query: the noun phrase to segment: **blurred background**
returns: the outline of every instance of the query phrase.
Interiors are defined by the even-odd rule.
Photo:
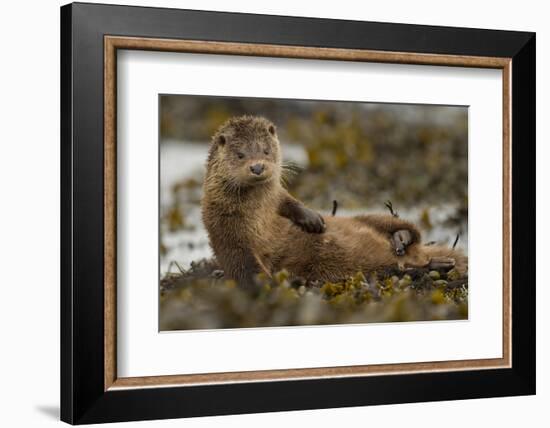
[[[389,200],[401,217],[418,223],[424,234],[424,240],[452,244],[460,233],[458,245],[467,251],[468,231],[468,107],[297,100],[267,99],[174,95],[160,95],[160,274],[189,268],[191,262],[212,256],[200,213],[200,203],[206,159],[211,136],[224,121],[233,116],[247,114],[264,116],[276,124],[281,144],[284,162],[296,165],[299,171],[289,183],[290,192],[310,207],[327,214],[331,213],[333,200],[338,201],[338,215],[386,211],[384,203]]]

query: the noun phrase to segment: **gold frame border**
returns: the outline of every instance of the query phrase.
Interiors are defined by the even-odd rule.
[[[152,387],[179,386],[320,378],[329,378],[403,374],[410,373],[509,368],[511,364],[511,206],[512,167],[511,162],[511,58],[409,53],[364,50],[224,42],[105,36],[104,41],[104,330],[104,390]],[[180,52],[185,53],[217,54],[350,61],[469,67],[501,69],[503,74],[503,327],[503,358],[392,364],[370,365],[216,373],[118,378],[116,374],[116,165],[116,54],[119,49]]]

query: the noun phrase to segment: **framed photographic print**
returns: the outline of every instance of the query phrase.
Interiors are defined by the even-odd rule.
[[[75,3],[61,8],[61,143],[62,169],[61,418],[74,424],[535,394],[535,37],[533,33]]]

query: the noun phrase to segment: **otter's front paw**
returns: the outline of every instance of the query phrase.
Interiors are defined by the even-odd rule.
[[[293,222],[303,230],[309,233],[322,233],[326,230],[326,225],[322,216],[316,212],[310,209],[304,208],[297,217],[293,219]]]
[[[391,240],[392,246],[396,253],[396,255],[401,256],[405,254],[406,247],[413,242],[413,235],[409,230],[403,229],[397,231],[393,233]]]

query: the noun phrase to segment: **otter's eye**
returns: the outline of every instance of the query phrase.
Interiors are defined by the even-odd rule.
[[[264,154],[267,155],[269,154],[269,150],[268,149],[264,149]]]
[[[242,152],[238,152],[237,155],[239,159],[243,159],[245,156]]]

